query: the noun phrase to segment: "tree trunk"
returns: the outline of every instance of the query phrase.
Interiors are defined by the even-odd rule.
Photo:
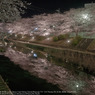
[[[1,40],[4,46],[5,46],[5,38],[3,37],[5,37],[7,32],[6,28],[6,24],[7,23],[3,22],[2,27],[1,35],[0,36],[1,36]]]

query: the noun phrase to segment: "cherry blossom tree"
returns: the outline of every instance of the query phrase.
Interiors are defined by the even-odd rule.
[[[1,31],[1,37],[3,40],[4,42],[4,37],[6,33],[7,29],[6,31],[6,23],[12,22],[21,18],[21,14],[23,14],[24,13],[26,8],[28,7],[26,6],[31,4],[26,2],[27,1],[22,2],[21,0],[0,0],[0,19],[1,25],[0,29],[1,27],[0,33]]]

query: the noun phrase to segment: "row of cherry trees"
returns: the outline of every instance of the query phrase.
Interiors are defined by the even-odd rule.
[[[0,38],[3,42],[4,44],[4,40],[5,36],[9,35],[8,34],[8,30],[6,28],[6,24],[11,22],[11,23],[21,18],[21,14],[23,14],[24,13],[26,8],[27,8],[28,4],[29,5],[31,4],[25,1],[23,2],[20,0],[0,0]]]
[[[63,13],[46,14],[35,15],[31,18],[19,20],[18,22],[12,23],[12,25],[11,25],[7,24],[7,28],[8,26],[9,25],[10,29],[14,30],[14,32],[22,32],[22,34],[26,32],[28,33],[36,31],[35,32],[36,34],[41,35],[53,35],[51,34],[56,35],[63,34],[71,32],[75,32],[77,36],[78,34],[78,32],[94,32],[95,17],[94,15],[95,11],[94,10],[94,6],[92,7],[86,8],[70,9],[70,10]],[[24,11],[23,8],[27,8],[27,3],[25,2],[20,1],[22,0],[12,0],[6,1],[8,0],[1,0],[0,3],[1,6],[0,11],[1,9],[0,14],[0,21],[4,22],[2,23],[8,22],[12,22],[19,19],[20,17],[21,19],[21,15]],[[4,24],[3,27],[5,26]],[[4,29],[3,31],[5,31]]]

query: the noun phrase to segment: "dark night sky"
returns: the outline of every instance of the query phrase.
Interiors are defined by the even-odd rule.
[[[31,1],[33,5],[44,8],[51,9],[51,8],[54,9],[59,8],[59,7],[64,9],[74,7],[79,7],[83,5],[85,3],[91,3],[93,1],[94,3],[94,0],[29,0],[27,1]]]
[[[38,14],[40,13],[51,12],[52,12],[58,9],[59,7],[62,12],[65,11],[69,10],[71,8],[75,8],[84,7],[82,6],[86,3],[92,3],[93,2],[94,4],[94,0],[26,0],[32,3],[31,8],[30,6],[30,10],[28,10],[28,13],[32,12],[30,13],[35,14],[39,13]]]

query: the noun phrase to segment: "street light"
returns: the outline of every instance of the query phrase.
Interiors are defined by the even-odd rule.
[[[50,40],[50,38],[45,39],[48,40]]]
[[[90,21],[90,17],[92,17],[88,14],[82,14],[82,20],[83,22]]]
[[[38,29],[37,26],[34,30],[35,31],[39,30]]]
[[[10,30],[9,29],[8,33],[12,33],[14,31]]]
[[[77,83],[76,87],[78,88],[79,86]]]
[[[38,30],[38,27],[34,28],[34,30],[29,31],[32,33],[33,33]]]
[[[15,34],[15,37],[17,37],[17,34]]]
[[[32,39],[33,40],[36,38],[33,36]]]
[[[88,15],[89,14],[83,14],[82,17],[87,20],[89,18]]]
[[[67,43],[70,43],[70,40],[67,40]]]
[[[31,52],[32,53],[34,53],[33,49]]]
[[[48,32],[47,32],[43,34],[43,36],[47,36],[51,34]]]

